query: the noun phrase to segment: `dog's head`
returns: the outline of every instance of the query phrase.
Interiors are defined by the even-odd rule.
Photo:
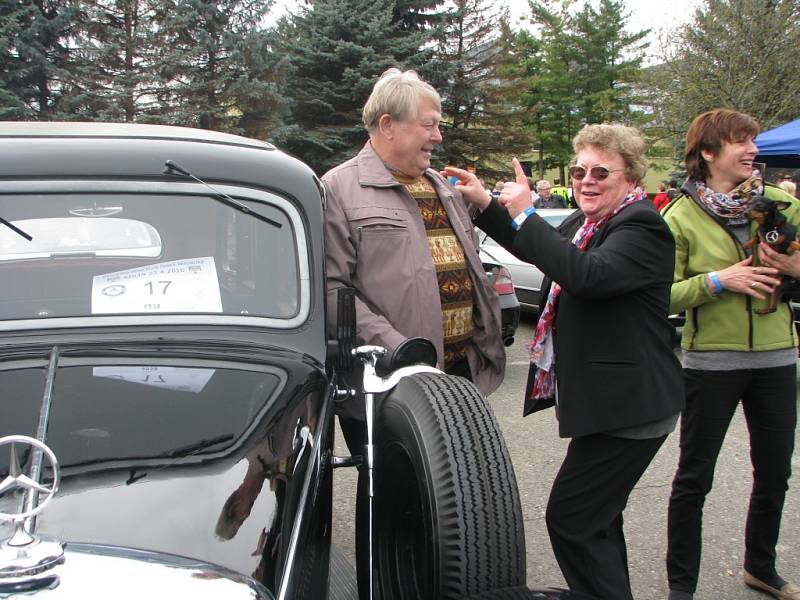
[[[748,218],[756,221],[761,225],[773,226],[787,219],[779,212],[789,206],[789,203],[784,201],[775,201],[763,196],[759,195],[751,198],[748,206],[747,213]]]

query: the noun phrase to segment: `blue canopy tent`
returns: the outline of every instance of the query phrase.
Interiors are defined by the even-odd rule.
[[[783,168],[796,169],[800,168],[800,118],[786,124],[764,132],[757,136],[755,142],[759,150],[757,161],[766,163],[769,168]]]

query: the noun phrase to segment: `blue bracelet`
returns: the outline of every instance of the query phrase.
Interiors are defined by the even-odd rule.
[[[722,285],[717,272],[709,272],[707,275],[709,279],[712,283],[715,291],[715,295],[720,295],[724,290],[723,284]]]
[[[511,224],[512,227],[515,231],[519,229],[524,222],[528,217],[536,212],[536,207],[530,206],[521,213],[514,218]]]

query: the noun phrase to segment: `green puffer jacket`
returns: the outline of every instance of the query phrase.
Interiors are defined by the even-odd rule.
[[[789,302],[779,303],[775,312],[761,315],[752,311],[768,305],[769,298],[763,301],[744,294],[725,292],[715,297],[709,291],[704,280],[707,273],[721,270],[746,258],[748,253],[736,237],[702,209],[690,195],[694,190],[684,185],[685,191],[668,205],[662,213],[672,232],[676,243],[676,255],[674,281],[671,289],[670,310],[672,314],[685,311],[686,317],[681,346],[684,350],[701,351],[766,351],[798,346]],[[800,230],[800,202],[777,187],[766,185],[764,194],[771,199],[788,201],[791,205],[782,212]],[[754,221],[751,226],[754,236],[758,228]]]

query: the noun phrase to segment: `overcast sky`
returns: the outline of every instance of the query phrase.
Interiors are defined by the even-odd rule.
[[[656,41],[658,33],[686,24],[691,18],[696,7],[700,5],[703,0],[625,0],[626,9],[631,13],[629,21],[629,27],[631,31],[640,31],[644,29],[652,29],[652,39]],[[528,0],[507,0],[511,11],[512,25],[516,28],[521,25],[520,18],[529,13]],[[276,0],[270,20],[274,19],[284,11],[287,6],[293,7],[297,4],[296,0]],[[584,2],[598,0],[577,0],[575,5],[578,9]]]
[[[696,8],[701,5],[702,0],[625,0],[626,9],[631,14],[628,22],[630,32],[636,32],[646,29],[651,29],[651,47],[648,55],[653,55],[656,48],[656,42],[660,33],[682,26],[691,20]],[[529,13],[528,0],[508,0],[513,25],[516,29],[524,24],[520,19]],[[580,8],[587,0],[579,0],[575,3],[576,9]]]
[[[626,9],[631,13],[630,26],[640,29],[648,28],[657,30],[666,27],[672,27],[687,22],[693,14],[695,8],[701,4],[700,0],[625,0]],[[516,22],[518,18],[528,12],[528,0],[508,0],[511,10],[512,19]],[[581,7],[586,0],[577,0],[576,7]]]

